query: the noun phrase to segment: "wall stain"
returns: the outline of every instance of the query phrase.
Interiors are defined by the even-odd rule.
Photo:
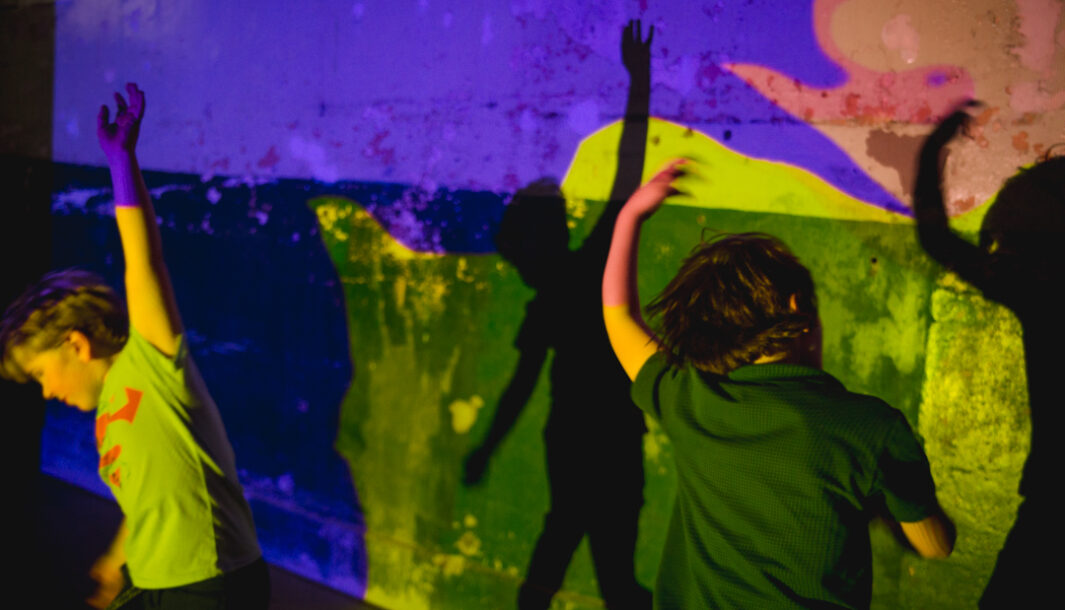
[[[866,139],[866,153],[873,159],[895,170],[899,177],[901,192],[909,194],[913,192],[916,176],[916,160],[918,152],[924,140],[922,136],[914,136],[900,135],[884,129],[875,129],[870,131]]]

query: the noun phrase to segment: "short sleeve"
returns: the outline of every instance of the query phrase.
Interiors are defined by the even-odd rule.
[[[935,514],[937,506],[934,482],[931,475],[929,462],[918,440],[904,417],[899,413],[894,419],[886,436],[878,465],[878,481],[880,489],[884,495],[888,510],[898,522],[916,522]]]
[[[664,353],[660,351],[653,355],[644,363],[633,382],[631,393],[632,400],[641,410],[657,420],[661,420],[661,408],[660,385],[661,381],[669,367]]]
[[[151,370],[161,370],[171,372],[177,372],[185,369],[188,358],[188,351],[186,337],[184,333],[179,336],[174,356],[169,356],[161,352],[146,339],[131,325],[129,329],[129,337],[127,343],[129,349],[135,353],[138,361],[150,363]]]

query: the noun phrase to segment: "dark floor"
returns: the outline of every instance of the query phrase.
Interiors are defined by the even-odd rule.
[[[66,482],[43,474],[38,477],[36,490],[29,490],[31,501],[25,516],[5,519],[13,526],[14,549],[25,548],[23,552],[8,557],[8,561],[19,561],[19,567],[7,573],[21,584],[24,591],[37,591],[33,601],[23,607],[58,609],[89,609],[83,600],[94,590],[94,583],[88,576],[90,565],[106,548],[122,517],[115,503]],[[270,566],[272,593],[271,610],[374,610],[375,607],[274,566]],[[25,536],[28,549],[19,541]],[[13,494],[8,496],[7,502],[14,501]],[[11,595],[16,588],[9,588],[7,594]]]

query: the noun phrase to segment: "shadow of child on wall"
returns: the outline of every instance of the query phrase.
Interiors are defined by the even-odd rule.
[[[501,255],[516,268],[524,282],[536,291],[514,344],[520,352],[518,366],[500,400],[490,429],[482,445],[467,457],[465,479],[468,485],[483,479],[491,456],[528,401],[551,348],[555,352],[550,371],[551,407],[544,435],[551,504],[519,594],[518,608],[546,608],[561,586],[568,564],[581,539],[587,533],[601,593],[608,608],[651,608],[651,594],[634,579],[634,558],[639,514],[643,503],[643,470],[642,437],[646,430],[642,415],[629,398],[630,383],[609,345],[602,318],[601,278],[615,219],[623,203],[640,184],[646,148],[650,84],[650,49],[653,27],[644,41],[639,20],[622,28],[622,58],[631,78],[617,169],[610,200],[587,238],[578,249],[570,251],[564,200],[556,182],[542,179],[520,190],[506,208],[496,240]]]
[[[985,297],[1011,309],[1022,324],[1031,422],[1031,449],[1025,464],[1019,490],[1024,499],[979,605],[983,608],[1011,608],[1025,605],[1022,600],[1049,600],[1058,590],[1055,562],[1045,557],[1044,550],[1060,548],[1062,525],[1056,509],[1063,449],[1057,438],[1065,419],[1055,379],[1060,373],[1061,352],[1065,347],[1065,327],[1061,320],[1061,298],[1054,294],[1056,285],[1065,274],[1062,242],[1065,237],[1065,157],[1047,158],[1007,180],[983,220],[978,247],[969,243],[950,230],[941,188],[946,145],[969,124],[970,118],[963,107],[945,119],[930,135],[921,152],[914,200],[920,241],[931,257],[981,291]]]

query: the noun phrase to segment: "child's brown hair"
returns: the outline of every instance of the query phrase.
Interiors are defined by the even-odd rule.
[[[819,324],[813,281],[809,272],[779,239],[765,234],[746,233],[716,236],[698,245],[684,262],[676,276],[647,308],[649,315],[657,320],[657,333],[672,365],[681,366],[689,363],[697,369],[721,375],[765,356],[787,352],[795,338]]]

